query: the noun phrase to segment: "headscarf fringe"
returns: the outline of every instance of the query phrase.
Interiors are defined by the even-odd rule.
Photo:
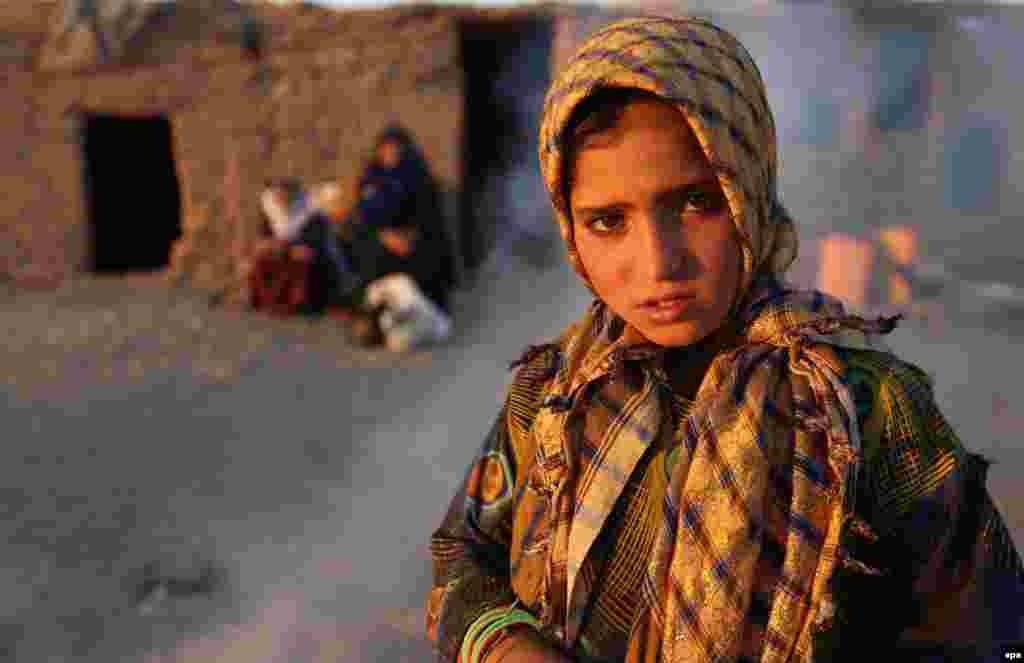
[[[785,344],[799,345],[816,336],[832,336],[840,333],[853,331],[875,336],[881,336],[889,334],[896,328],[899,321],[903,318],[902,314],[889,317],[881,316],[874,319],[869,319],[854,315],[846,315],[834,317],[824,317],[812,319],[794,326],[786,330],[783,337]]]

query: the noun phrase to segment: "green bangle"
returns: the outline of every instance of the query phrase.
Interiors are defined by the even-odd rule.
[[[470,646],[468,659],[462,663],[477,663],[483,646],[491,635],[503,628],[502,620],[497,620],[492,622],[484,629],[480,633],[472,642]]]
[[[512,632],[507,627],[498,631],[483,643],[476,657],[480,663],[488,660],[487,657],[491,655],[497,648],[510,640]]]
[[[491,622],[476,635],[469,649],[469,658],[462,663],[481,663],[479,659],[483,646],[496,632],[517,624],[527,624],[535,628],[540,625],[538,620],[529,613],[520,609],[506,610],[499,618]]]
[[[498,619],[503,613],[507,611],[507,607],[491,608],[484,612],[473,621],[467,629],[463,637],[460,653],[461,663],[468,663],[472,644],[477,638],[483,629]]]
[[[539,621],[531,614],[524,610],[515,608],[518,604],[518,600],[510,606],[497,607],[486,611],[473,621],[465,633],[460,650],[460,657],[461,663],[476,663],[476,658],[480,653],[479,649],[483,646],[489,636],[499,629],[519,623],[525,623],[535,627],[539,627]]]

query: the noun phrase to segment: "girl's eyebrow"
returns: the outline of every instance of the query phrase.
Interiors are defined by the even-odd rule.
[[[709,188],[713,188],[717,189],[719,185],[717,178],[712,174],[707,176],[696,179],[683,185],[673,187],[656,195],[656,199],[658,203],[663,203],[677,200],[691,193],[695,190],[703,190]]]
[[[611,213],[620,212],[633,206],[628,203],[613,202],[608,204],[588,207],[578,207],[573,210],[574,215],[590,217],[595,216],[606,215]]]
[[[656,194],[655,199],[659,204],[674,201],[691,193],[695,190],[699,190],[707,188],[719,188],[718,178],[712,173],[687,183],[675,186]],[[589,217],[619,212],[633,208],[632,203],[616,201],[600,205],[573,208],[573,214],[583,217]]]

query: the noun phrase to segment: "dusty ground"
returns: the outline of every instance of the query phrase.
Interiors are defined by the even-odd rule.
[[[8,462],[3,464],[5,558],[0,633],[8,660],[143,660],[184,640],[195,641],[176,656],[181,660],[275,660],[274,651],[306,651],[305,659],[377,660],[379,655],[424,657],[420,609],[430,573],[425,543],[466,464],[496,412],[507,375],[504,366],[527,342],[556,331],[580,309],[572,303],[572,282],[563,269],[540,271],[520,265],[513,275],[493,271],[456,299],[457,335],[448,346],[405,357],[351,350],[337,320],[277,320],[249,313],[211,308],[201,297],[161,287],[153,277],[83,279],[53,293],[0,290],[0,320],[6,341],[0,349],[2,408]],[[166,594],[145,582],[154,573],[174,579]],[[541,287],[551,298],[541,306],[527,307]],[[201,637],[231,641],[230,655]],[[214,571],[215,583],[198,582],[207,566]]]
[[[336,320],[278,320],[210,307],[202,298],[161,287],[150,278],[81,280],[52,293],[0,290],[3,437],[7,463],[0,464],[5,551],[0,578],[0,660],[27,661],[427,661],[420,608],[430,575],[425,543],[496,410],[508,377],[504,366],[524,345],[554,333],[579,313],[589,299],[566,267],[537,268],[512,260],[498,263],[454,302],[458,333],[448,346],[402,358],[351,350]],[[1024,368],[1021,321],[1017,314],[966,301],[955,288],[933,306],[930,319],[911,321],[891,337],[895,349],[935,374],[937,399],[969,446],[996,459],[989,484],[1020,541],[1024,541],[1024,507],[1018,476],[1024,465],[1024,399],[1017,385]]]

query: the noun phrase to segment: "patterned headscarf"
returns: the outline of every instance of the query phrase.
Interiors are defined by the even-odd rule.
[[[781,275],[796,258],[797,240],[794,225],[777,198],[777,146],[775,126],[760,74],[750,55],[735,37],[707,21],[695,18],[677,19],[648,17],[617,22],[596,32],[579,49],[550,88],[546,98],[539,150],[541,169],[572,264],[588,286],[594,291],[576,250],[569,209],[563,186],[566,128],[575,108],[595,91],[605,87],[632,88],[650,92],[677,106],[687,121],[719,179],[741,240],[744,267],[739,292],[746,292],[758,271]]]

